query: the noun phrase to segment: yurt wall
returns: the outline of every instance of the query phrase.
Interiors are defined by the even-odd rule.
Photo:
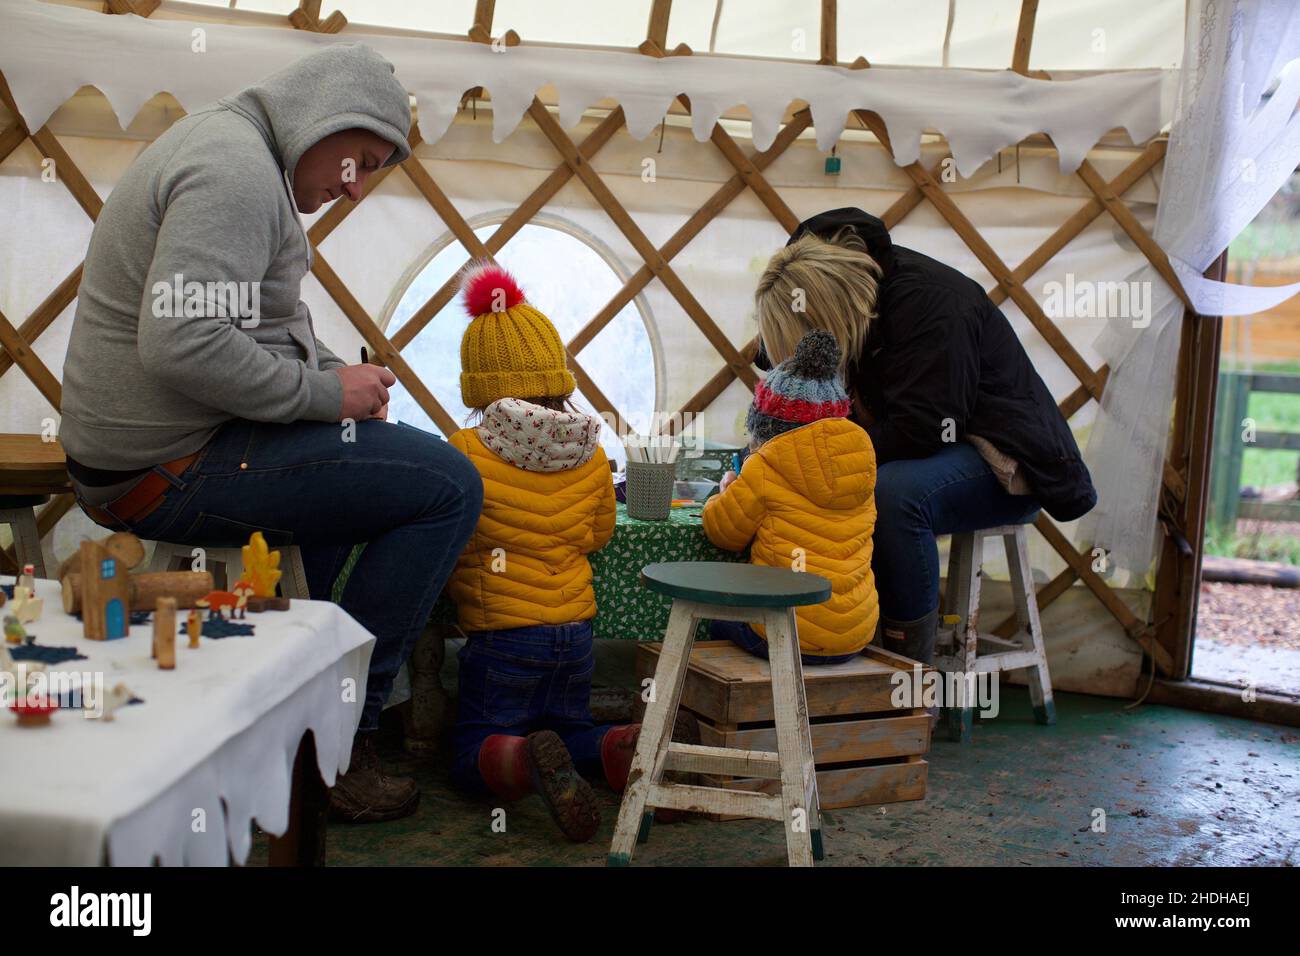
[[[399,372],[394,417],[436,431],[459,422],[456,345],[466,319],[444,283],[469,259],[496,251],[568,340],[585,401],[600,411],[618,411],[637,430],[652,411],[698,413],[699,436],[718,445],[740,445],[753,380],[754,286],[763,266],[799,220],[829,208],[856,205],[885,219],[896,242],[939,258],[978,281],[1004,310],[1084,447],[1095,417],[1104,363],[1093,347],[1107,320],[1052,311],[1052,296],[1077,281],[1124,282],[1149,260],[1133,233],[1153,229],[1164,140],[1133,145],[1122,131],[1109,134],[1087,153],[1086,174],[1061,171],[1058,152],[1044,135],[1031,136],[964,176],[954,173],[948,141],[936,130],[924,135],[918,163],[906,168],[895,163],[878,116],[854,110],[834,151],[840,171],[830,175],[806,110],[792,109],[771,147],[756,150],[744,110],[731,110],[706,142],[697,141],[681,101],[645,139],[632,137],[615,102],[588,111],[575,127],[561,128],[545,91],[503,141],[494,143],[491,94],[478,88],[467,95],[445,135],[419,145],[405,168],[386,170],[356,207],[331,206],[306,220],[318,260],[302,289],[322,341],[351,361],[365,343]],[[1076,548],[1071,524],[1030,536],[1054,683],[1059,689],[1128,696],[1138,683],[1143,648],[1133,638],[1145,628],[1154,578],[1094,571],[1092,557]],[[57,380],[75,307],[67,290],[84,253],[93,222],[65,182],[42,180],[43,150],[25,135],[0,163],[0,207],[7,211],[0,241],[0,309],[18,329],[61,286],[66,303],[30,347]],[[122,130],[105,96],[87,86],[51,115],[46,128],[98,197],[108,197],[116,180],[144,146],[184,112],[171,95],[158,94]],[[58,414],[48,396],[6,357],[0,381],[0,432],[37,432]],[[1004,563],[989,550],[983,620],[1004,623],[1010,610]],[[73,507],[54,527],[53,551],[62,556],[95,527]],[[1113,213],[1112,188],[1129,214],[1123,224]],[[167,3],[155,16],[199,15]],[[0,129],[10,129],[17,119],[6,111]],[[491,238],[504,225],[511,239]]]

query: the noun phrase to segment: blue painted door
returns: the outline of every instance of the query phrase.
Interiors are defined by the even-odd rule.
[[[127,632],[124,608],[121,599],[113,598],[107,604],[105,609],[106,623],[106,637],[110,639],[125,637]]]

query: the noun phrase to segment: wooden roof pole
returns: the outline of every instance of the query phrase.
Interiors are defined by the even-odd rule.
[[[1020,14],[1011,67],[1012,70],[1023,75],[1029,75],[1029,63],[1038,4],[1038,0],[1022,0]]]
[[[340,11],[335,11],[323,21],[320,18],[321,0],[300,0],[298,8],[290,12],[287,18],[294,29],[325,34],[335,34],[341,31],[348,21]]]
[[[820,51],[819,64],[828,65],[833,65],[837,63],[837,0],[821,0],[820,29]]]

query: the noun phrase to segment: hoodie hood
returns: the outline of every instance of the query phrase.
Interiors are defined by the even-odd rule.
[[[372,48],[360,43],[337,43],[303,57],[257,83],[217,102],[249,119],[257,127],[292,184],[292,174],[303,154],[324,137],[348,128],[365,128],[391,143],[396,148],[384,166],[395,165],[410,157],[409,136],[411,117],[408,94],[394,74],[394,66]]]
[[[576,468],[590,460],[600,443],[601,420],[595,416],[574,412],[554,410],[513,398],[504,398],[496,401],[486,407],[482,423],[475,429],[484,446],[512,465],[527,471],[554,472]]]
[[[755,454],[762,457],[771,469],[796,496],[807,499],[820,508],[835,510],[855,510],[871,499],[875,483],[875,456],[868,436],[861,427],[844,418],[827,418],[780,434],[763,444]]]
[[[787,246],[805,234],[810,233],[828,241],[843,227],[850,227],[864,242],[869,253],[882,268],[884,282],[895,265],[892,243],[888,230],[882,220],[856,207],[845,207],[821,213],[800,223],[787,242]]]

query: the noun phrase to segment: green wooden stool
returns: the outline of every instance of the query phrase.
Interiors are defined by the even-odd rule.
[[[628,865],[637,842],[647,840],[655,808],[744,816],[781,822],[785,829],[789,864],[809,867],[822,853],[818,794],[794,608],[821,603],[831,597],[831,584],[825,577],[776,568],[721,562],[674,562],[647,565],[641,573],[641,584],[673,599],[664,641],[615,830],[608,861],[610,865]],[[763,624],[768,645],[778,753],[671,742],[671,734],[689,664],[693,635],[700,620],[736,621]],[[669,771],[778,779],[782,782],[780,795],[671,783],[662,778]]]

